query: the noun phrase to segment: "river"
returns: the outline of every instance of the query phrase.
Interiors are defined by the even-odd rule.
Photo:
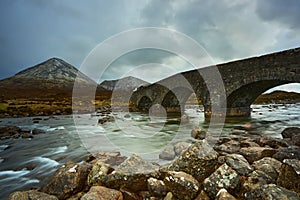
[[[4,118],[0,119],[0,126],[6,126],[11,125],[30,130],[37,128],[46,131],[46,134],[35,135],[33,139],[12,139],[0,140],[0,199],[6,199],[11,192],[18,190],[22,190],[39,187],[44,179],[51,174],[61,165],[69,160],[76,162],[82,162],[90,152],[99,151],[121,151],[122,155],[128,156],[133,153],[137,154],[148,160],[162,163],[166,162],[158,159],[158,154],[168,145],[176,143],[178,141],[189,141],[193,139],[189,136],[194,125],[198,125],[207,130],[210,124],[204,120],[203,110],[194,109],[196,107],[191,105],[186,107],[186,112],[189,117],[189,121],[181,124],[179,116],[169,116],[167,119],[162,117],[150,117],[144,114],[136,113],[130,113],[129,117],[122,113],[115,113],[116,122],[107,122],[101,126],[97,125],[99,116],[87,114],[76,116],[64,116],[44,117],[37,123],[33,123],[32,117],[16,118]],[[284,128],[293,126],[300,127],[300,104],[272,105],[252,105],[252,111],[251,118],[241,118],[226,120],[222,132],[214,133],[217,136],[231,134],[233,131],[236,134],[246,134],[243,132],[234,128],[247,123],[254,124],[256,128],[252,131],[258,134],[267,135],[273,137],[281,137],[280,133]]]

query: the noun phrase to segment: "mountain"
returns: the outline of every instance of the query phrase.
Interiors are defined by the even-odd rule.
[[[127,77],[115,80],[106,80],[101,83],[100,86],[106,89],[111,91],[114,90],[131,91],[135,90],[134,89],[139,87],[142,86],[148,85],[149,83],[140,79],[130,76],[128,77]]]
[[[11,77],[1,80],[0,81],[0,94],[5,97],[24,97],[28,98],[30,96],[42,97],[45,96],[65,95],[69,96],[72,94],[74,82],[76,78],[80,85],[83,89],[83,91],[88,88],[93,88],[90,86],[98,84],[82,73],[77,69],[73,66],[61,59],[57,58],[51,58],[51,59],[24,70],[18,73]],[[99,90],[106,90],[100,87]]]
[[[50,88],[71,89],[77,76],[78,76],[78,80],[83,86],[87,86],[92,84],[96,84],[95,82],[68,63],[58,58],[52,58],[48,60],[32,67],[26,69],[20,72],[9,78],[0,81],[0,87],[6,87],[10,86],[12,88],[18,88],[22,89],[27,88],[33,89],[34,88],[41,88],[39,89],[45,88],[49,89]]]

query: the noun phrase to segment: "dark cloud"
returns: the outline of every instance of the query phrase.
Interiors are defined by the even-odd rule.
[[[265,21],[277,22],[284,26],[288,27],[292,29],[299,29],[300,27],[300,1],[298,0],[291,0],[287,1],[277,0],[265,0],[261,1],[257,1],[257,7],[256,11],[260,18],[264,20]]]

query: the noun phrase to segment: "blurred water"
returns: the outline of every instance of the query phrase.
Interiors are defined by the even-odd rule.
[[[90,151],[121,151],[123,155],[129,156],[130,154],[135,153],[150,161],[163,162],[158,159],[158,154],[168,145],[176,143],[178,141],[189,141],[193,139],[189,136],[194,125],[198,125],[207,130],[210,124],[204,120],[204,116],[201,110],[197,110],[195,106],[187,106],[186,113],[189,117],[189,122],[185,123],[180,123],[180,117],[175,115],[168,116],[168,118],[160,117],[150,117],[144,114],[136,113],[130,113],[130,116],[125,116],[125,113],[115,113],[114,116],[117,122],[108,122],[101,126],[97,125],[98,117],[93,115],[85,115],[75,116],[75,124],[72,116],[58,116],[51,118],[45,117],[37,124],[33,123],[31,118],[10,118],[0,119],[0,126],[14,125],[26,129],[31,129],[38,128],[46,131],[46,134],[35,135],[33,139],[9,139],[0,141],[0,199],[6,199],[9,194],[14,191],[28,189],[38,187],[42,184],[44,179],[55,171],[61,165],[69,160],[76,162],[81,162]],[[300,127],[300,104],[290,104],[286,105],[252,105],[253,112],[251,118],[243,118],[227,119],[222,132],[214,133],[215,136],[224,135],[228,135],[235,131],[234,127],[248,123],[255,124],[257,128],[254,131],[259,134],[267,135],[273,137],[281,137],[280,133],[284,128],[292,126]]]

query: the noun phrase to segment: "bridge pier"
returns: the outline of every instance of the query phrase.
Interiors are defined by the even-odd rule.
[[[249,107],[237,107],[235,108],[226,108],[226,117],[250,117],[251,113],[251,108]],[[205,118],[207,119],[213,116],[214,117],[224,117],[224,112],[221,112],[215,111],[213,114],[210,108],[204,110]]]

